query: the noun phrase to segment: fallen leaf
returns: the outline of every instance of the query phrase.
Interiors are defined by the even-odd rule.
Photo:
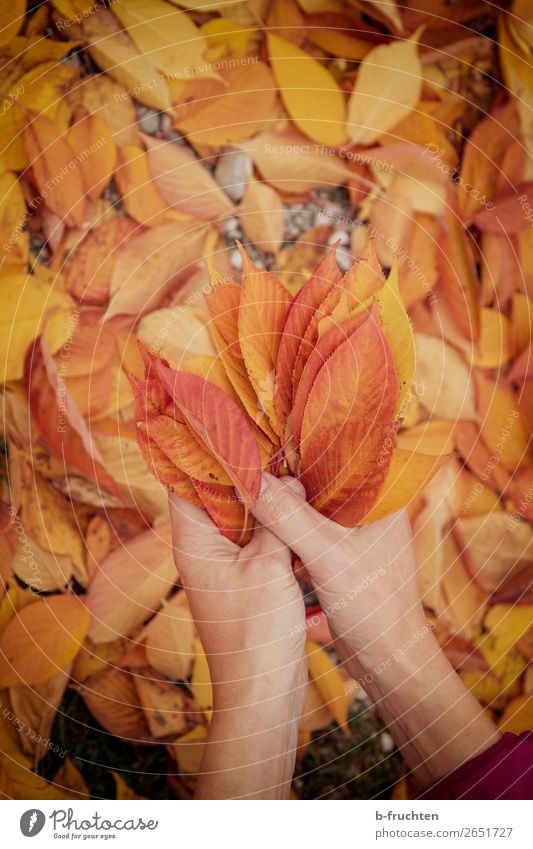
[[[359,67],[354,87],[348,102],[347,123],[348,134],[352,143],[363,144],[370,144],[377,140],[381,134],[389,130],[406,117],[419,101],[422,90],[422,69],[418,53],[418,38],[414,36],[407,40],[399,40],[389,44],[376,46],[366,55]]]
[[[39,600],[22,609],[7,626],[0,640],[0,686],[10,686],[38,684],[50,678],[69,664],[78,652],[89,628],[89,612],[84,604],[74,595],[66,594]]]
[[[308,640],[306,646],[308,665],[311,680],[316,687],[323,701],[335,719],[338,725],[347,733],[348,711],[348,703],[343,680],[335,663],[328,653],[318,644]]]
[[[284,230],[283,203],[277,193],[272,187],[252,179],[248,184],[246,191],[239,206],[239,216],[244,234],[252,243],[266,251],[277,253],[282,243]]]
[[[172,207],[203,220],[218,220],[234,213],[234,206],[230,199],[221,189],[207,170],[188,148],[174,143],[142,135],[146,145],[155,184],[164,200]]]
[[[91,617],[89,636],[94,643],[99,644],[113,641],[120,637],[127,637],[157,610],[177,578],[170,541],[168,524],[155,530],[149,529],[109,554],[100,565],[90,583],[86,597],[86,605]]]
[[[347,140],[344,124],[345,118],[345,105],[342,91],[334,78],[327,69],[303,50],[284,38],[269,32],[267,36],[268,53],[285,107],[298,128],[307,136],[319,144],[336,146],[342,144]]]

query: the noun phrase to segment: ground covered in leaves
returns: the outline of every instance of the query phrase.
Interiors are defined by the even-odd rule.
[[[230,4],[157,0],[52,0],[46,3],[0,2],[0,254],[3,466],[0,519],[0,793],[9,798],[191,797],[212,710],[208,667],[171,557],[166,488],[152,475],[140,450],[132,385],[146,377],[138,344],[174,364],[201,357],[204,374],[217,356],[208,304],[213,275],[240,285],[244,258],[273,273],[292,299],[335,243],[340,275],[372,254],[388,276],[396,261],[398,290],[414,334],[417,372],[393,432],[394,450],[433,458],[434,478],[409,504],[419,578],[428,620],[458,674],[504,730],[520,731],[533,726],[532,634],[533,402],[531,363],[533,305],[532,20],[529,3],[371,2],[367,0],[243,0]],[[337,666],[323,615],[302,575],[308,609],[310,680],[294,785],[296,798],[404,798],[412,792],[399,755],[361,690]],[[273,402],[268,374],[256,393],[261,417]]]

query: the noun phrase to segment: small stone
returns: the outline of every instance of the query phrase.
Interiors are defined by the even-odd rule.
[[[230,262],[232,267],[236,269],[241,269],[243,264],[241,256],[238,250],[236,248],[230,252]]]
[[[390,753],[395,749],[395,745],[394,741],[392,737],[389,733],[385,731],[380,736],[380,743],[382,751],[386,754]]]
[[[147,135],[154,135],[159,131],[160,113],[155,110],[150,109],[146,107],[138,108],[138,121],[140,130]]]
[[[172,129],[172,122],[170,116],[166,113],[162,113],[160,117],[160,132],[167,136]]]
[[[246,187],[253,170],[253,165],[251,157],[244,151],[230,147],[222,150],[217,162],[214,172],[214,178],[218,184],[233,201],[238,202],[242,199],[246,190]]]
[[[336,242],[340,242],[341,247],[349,244],[349,237],[348,233],[344,230],[335,230],[330,237],[328,241],[329,246],[333,245]]]

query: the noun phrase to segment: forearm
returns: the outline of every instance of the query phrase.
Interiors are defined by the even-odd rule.
[[[295,680],[284,692],[273,695],[267,691],[263,685],[251,688],[246,694],[240,693],[237,703],[232,693],[219,689],[214,692],[214,711],[195,795],[196,799],[284,799],[288,798],[295,762],[299,718],[301,711],[301,681]]]
[[[430,631],[417,632],[413,635],[397,639],[395,648],[379,657],[352,656],[346,663],[349,673],[361,682],[365,690],[376,705],[419,786],[426,787],[493,744],[500,736],[496,727],[464,685],[444,655]]]

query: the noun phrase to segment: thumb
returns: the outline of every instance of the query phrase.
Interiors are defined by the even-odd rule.
[[[284,543],[307,565],[321,554],[320,526],[329,521],[315,510],[305,501],[305,490],[302,484],[294,478],[286,476],[280,479],[264,472],[259,496],[251,511],[257,520]]]

